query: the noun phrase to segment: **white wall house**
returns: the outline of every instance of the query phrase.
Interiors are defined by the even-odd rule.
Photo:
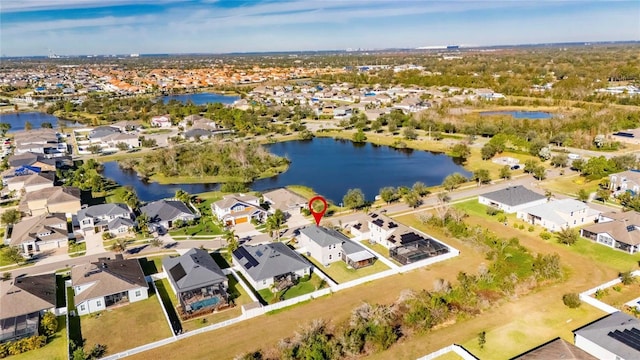
[[[547,198],[543,195],[532,191],[522,186],[511,186],[500,190],[487,193],[480,195],[478,198],[479,203],[488,206],[494,207],[507,213],[514,213],[525,208],[543,204],[547,202]]]
[[[615,312],[600,319],[573,331],[574,335],[574,342],[576,346],[598,359],[613,360],[631,360],[640,359],[640,349],[637,344],[638,335],[636,335],[640,330],[640,321],[636,318],[622,312]]]
[[[533,225],[541,226],[550,231],[558,231],[564,228],[569,228],[581,226],[594,223],[600,212],[588,206],[586,203],[572,199],[562,199],[522,209],[517,212],[517,218]]]
[[[316,226],[312,226],[300,229],[300,235],[298,238],[299,245],[305,249],[312,257],[325,266],[337,261],[342,261],[342,241],[349,241],[345,236],[334,231]]]
[[[96,262],[74,266],[71,270],[71,278],[77,312],[82,315],[104,310],[114,306],[120,306],[143,300],[148,298],[148,285],[138,259],[124,259],[120,256],[116,256],[116,259],[101,258]]]
[[[262,222],[267,216],[267,211],[260,207],[260,199],[254,196],[242,194],[226,195],[222,200],[215,202],[211,206],[213,212],[219,220],[223,222],[226,226],[230,226],[251,221],[252,218]]]
[[[170,115],[166,114],[168,115],[155,116],[151,118],[151,122],[150,123],[152,127],[168,128],[172,126]]]
[[[602,245],[617,249],[633,254],[640,251],[640,213],[632,210],[627,212],[612,212],[601,214],[597,219],[597,223],[584,227],[581,231],[581,235]]]

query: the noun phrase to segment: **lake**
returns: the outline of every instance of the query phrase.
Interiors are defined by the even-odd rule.
[[[167,95],[162,97],[163,102],[167,102],[171,100],[176,100],[186,104],[189,101],[193,102],[196,105],[203,105],[209,103],[214,103],[231,104],[241,98],[238,96],[229,96],[221,94],[215,93],[195,93],[191,94]]]
[[[51,123],[54,129],[57,128],[60,123],[67,127],[81,126],[81,124],[73,121],[61,120],[56,117],[55,116],[40,112],[20,112],[0,115],[0,123],[9,123],[11,126],[10,132],[20,131],[25,129],[25,123],[28,121],[34,129],[40,128],[42,123],[47,122]]]
[[[370,144],[358,144],[345,140],[337,140],[330,138],[318,138],[308,141],[294,141],[265,145],[274,154],[287,157],[291,162],[288,171],[277,176],[256,181],[250,186],[254,190],[261,191],[289,185],[304,185],[312,188],[318,193],[338,204],[349,188],[361,188],[368,200],[373,200],[381,188],[387,186],[410,186],[417,181],[421,181],[430,186],[440,184],[447,175],[458,171],[467,177],[471,175],[447,155],[415,150],[398,150],[385,146],[378,146]],[[103,175],[114,180],[123,185],[130,185],[134,187],[140,199],[144,201],[150,201],[173,196],[178,188],[191,193],[196,193],[214,190],[218,188],[217,184],[191,184],[163,185],[156,183],[146,183],[140,180],[134,172],[123,171],[115,162],[106,162]]]
[[[516,119],[549,119],[553,117],[553,114],[547,112],[535,111],[487,111],[485,112],[480,112],[481,117],[482,116],[509,115]]]

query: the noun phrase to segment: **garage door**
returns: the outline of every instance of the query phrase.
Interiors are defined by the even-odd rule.
[[[241,218],[236,218],[235,223],[237,224],[244,223],[248,222],[248,217],[243,217]]]

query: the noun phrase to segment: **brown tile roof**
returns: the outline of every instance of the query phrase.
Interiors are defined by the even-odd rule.
[[[75,266],[71,269],[72,285],[76,286],[93,283],[91,286],[79,294],[75,296],[75,302],[78,304],[87,300],[122,292],[141,287],[148,287],[145,277],[138,259],[102,259],[89,264]]]
[[[55,274],[48,274],[32,276],[18,277],[13,280],[0,282],[0,319],[4,319],[32,313],[56,307],[56,283]]]
[[[54,186],[56,187],[47,188],[32,192],[27,194],[24,198],[26,202],[35,201],[45,199],[47,199],[47,204],[49,205],[66,202],[80,200],[81,194],[80,189],[73,187],[66,187]]]
[[[46,241],[58,239],[64,240],[68,238],[67,224],[67,220],[64,214],[42,214],[37,216],[22,219],[19,223],[15,224],[12,231],[10,245],[18,245],[27,242],[40,240],[41,241]],[[48,235],[38,235],[44,233],[51,233]]]
[[[632,245],[636,245],[640,244],[640,230],[635,228],[635,226],[640,227],[640,214],[633,212],[625,212],[621,213],[609,213],[603,214],[600,216],[610,218],[615,220],[611,221],[602,222],[584,227],[583,230],[597,234],[602,233],[606,233],[608,234],[617,241]],[[629,226],[634,226],[633,230],[629,231]]]
[[[560,338],[557,338],[550,341],[511,359],[512,360],[548,360],[553,359],[576,360],[595,360],[597,359],[583,350],[575,346]]]

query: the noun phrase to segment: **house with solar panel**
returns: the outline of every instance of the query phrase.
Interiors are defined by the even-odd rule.
[[[594,241],[599,244],[624,251],[633,254],[640,251],[640,213],[635,211],[629,211],[627,212],[612,212],[604,213],[599,215],[595,224],[588,225],[581,229],[581,236]]]
[[[310,226],[300,229],[298,240],[299,245],[304,248],[308,255],[312,257],[325,266],[338,261],[343,261],[349,266],[355,269],[371,265],[373,265],[377,257],[360,245],[355,243],[343,234],[335,230],[319,226]]]
[[[623,192],[629,192],[637,196],[640,192],[640,170],[628,170],[626,171],[609,175],[609,187],[614,193],[615,196]]]
[[[283,243],[275,242],[255,246],[247,245],[242,245],[232,253],[232,261],[235,267],[247,280],[255,290],[268,289],[270,288],[276,291],[280,291],[296,284],[300,278],[311,275],[313,266],[300,255]]]
[[[368,215],[367,224],[370,233],[362,235],[369,237],[369,241],[373,244],[379,244],[389,249],[390,256],[397,261],[404,265],[432,257],[448,253],[450,248],[446,245],[423,235],[417,231],[397,222],[383,214],[374,212]]]
[[[162,261],[162,267],[168,278],[170,285],[180,304],[179,313],[191,314],[206,311],[212,311],[228,305],[228,278],[206,250],[192,248],[182,255],[175,257],[165,257]]]
[[[635,359],[640,359],[640,320],[625,313],[621,312],[615,312],[573,331],[575,345],[598,359],[622,359],[626,360]]]

